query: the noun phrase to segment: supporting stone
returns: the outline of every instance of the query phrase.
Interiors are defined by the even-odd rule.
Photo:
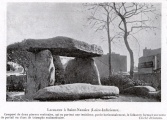
[[[65,69],[65,82],[66,84],[77,83],[88,83],[96,85],[101,85],[99,73],[94,61],[94,59],[90,58],[76,58],[74,59],[69,61]]]
[[[27,80],[26,95],[28,98],[32,98],[35,93],[40,89],[53,85],[54,85],[55,81],[55,68],[53,62],[53,58],[51,52],[49,50],[45,50],[36,54],[32,54],[31,59],[27,73]]]
[[[64,70],[63,65],[61,61],[59,56],[57,55],[53,55],[53,61],[55,68],[55,81],[54,85],[64,84]]]

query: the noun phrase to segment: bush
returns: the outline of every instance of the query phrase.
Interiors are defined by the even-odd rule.
[[[117,86],[119,88],[120,92],[120,94],[123,90],[124,89],[135,86],[143,86],[148,85],[146,86],[150,85],[150,84],[143,82],[145,81],[139,80],[133,80],[125,76],[119,75],[113,75],[109,78],[101,78],[101,81],[102,85]]]
[[[8,76],[7,79],[7,85],[6,88],[7,86],[7,91],[24,91],[26,84],[26,76],[24,75],[19,76],[11,75],[12,76]]]

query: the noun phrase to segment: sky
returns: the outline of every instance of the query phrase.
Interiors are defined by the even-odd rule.
[[[7,45],[17,42],[19,42],[25,39],[30,39],[28,38],[37,39],[50,38],[58,36],[64,36],[68,37],[73,38],[80,41],[84,41],[90,44],[95,44],[101,46],[104,52],[104,54],[108,53],[107,34],[105,30],[101,31],[95,32],[95,28],[91,28],[87,19],[90,15],[90,11],[87,11],[81,3],[8,3],[7,8]],[[159,19],[154,23],[159,29],[154,32],[150,31],[141,31],[134,36],[138,39],[138,43],[136,40],[129,40],[130,45],[134,53],[135,66],[139,65],[138,64],[138,58],[142,56],[142,52],[145,47],[149,49],[155,49],[161,47],[161,19]],[[124,44],[123,40],[114,40],[111,45],[112,52],[123,55],[127,55],[128,67],[129,71],[129,54]],[[160,9],[160,4],[156,6]],[[111,31],[111,36],[113,35]]]

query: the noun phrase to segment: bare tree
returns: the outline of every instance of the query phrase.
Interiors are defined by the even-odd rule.
[[[119,26],[118,24],[119,29],[123,32],[123,36],[124,42],[129,53],[130,57],[130,77],[133,78],[134,62],[134,58],[133,51],[130,46],[128,40],[128,36],[131,36],[135,38],[135,39],[137,38],[133,35],[144,29],[150,29],[154,30],[156,27],[152,24],[156,18],[157,19],[160,15],[161,14],[156,13],[157,11],[156,7],[152,4],[138,3],[113,3],[113,6],[111,6],[120,19]]]
[[[108,44],[109,57],[108,61],[109,65],[109,76],[110,78],[112,74],[111,57],[111,41],[119,35],[113,35],[115,36],[111,37],[111,29],[110,31],[111,27],[112,21],[114,21],[114,19],[118,16],[114,14],[113,10],[114,9],[110,7],[111,5],[111,3],[95,3],[93,4],[86,5],[88,6],[88,10],[91,11],[91,14],[88,19],[90,25],[93,25],[90,27],[95,28],[95,30],[96,32],[100,30],[101,31],[105,30],[107,34]]]
[[[130,37],[136,40],[138,40],[135,36],[137,33],[144,29],[147,30],[153,30],[156,28],[153,23],[154,23],[154,21],[160,17],[159,11],[157,9],[154,4],[142,3],[125,3],[122,2],[118,3],[106,3],[90,4],[93,6],[88,10],[93,10],[93,11],[89,19],[93,25],[92,26],[92,27],[96,26],[97,27],[96,31],[105,29],[107,31],[109,50],[109,69],[110,75],[108,76],[111,76],[111,41],[115,39],[115,37],[122,37],[124,41],[126,47],[129,53],[130,57],[130,77],[133,78],[134,71],[134,55],[133,51],[130,46],[129,43],[128,39],[130,39]],[[114,31],[112,31],[113,35],[113,37],[111,37],[111,28],[114,28]],[[119,32],[118,30],[119,28]]]

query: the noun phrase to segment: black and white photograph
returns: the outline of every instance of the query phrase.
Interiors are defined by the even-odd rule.
[[[116,2],[88,3],[31,3],[7,3],[7,68],[6,101],[80,101],[125,102],[161,102],[161,4],[159,3]]]
[[[82,119],[95,119],[118,120],[122,119],[135,120],[145,119],[157,120],[161,119],[163,120],[167,119],[166,110],[167,110],[166,103],[167,97],[166,92],[167,84],[166,77],[167,65],[166,61],[167,57],[167,34],[166,36],[167,26],[166,20],[167,16],[167,3],[165,0],[145,1],[141,0],[127,1],[129,0],[117,1],[76,1],[36,0],[32,1],[24,0],[9,0],[1,2],[0,19],[1,32],[0,37],[1,38],[0,45],[1,57],[0,61],[1,67],[0,102],[1,110],[0,119],[35,119],[71,119],[75,120]]]

